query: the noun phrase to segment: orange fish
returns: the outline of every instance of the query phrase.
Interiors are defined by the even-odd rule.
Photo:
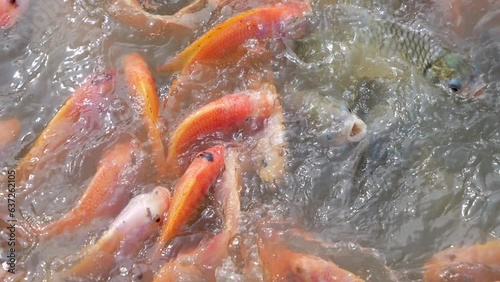
[[[87,127],[95,127],[95,123],[92,119],[99,115],[99,105],[107,95],[113,92],[116,75],[114,71],[109,71],[92,75],[87,82],[78,89],[65,103],[36,140],[32,147],[19,163],[16,171],[18,184],[26,180],[36,167],[42,168],[48,157],[53,155],[55,150],[61,147],[68,139],[71,135],[76,133],[79,129],[75,128],[75,124],[81,119],[85,119]]]
[[[164,245],[170,241],[184,226],[190,218],[194,215],[196,208],[212,186],[224,167],[224,159],[225,149],[222,145],[217,145],[206,150],[198,154],[186,171],[176,186],[173,195],[171,204],[165,225],[164,225],[153,256],[157,257]]]
[[[234,55],[239,57],[238,49],[249,39],[265,39],[277,37],[283,37],[296,38],[304,35],[305,21],[304,13],[309,9],[308,3],[295,1],[276,5],[257,8],[243,12],[233,17],[218,25],[202,36],[164,65],[158,68],[159,71],[166,72],[170,72],[182,70],[186,70],[195,63],[212,63],[220,59],[229,60]]]
[[[141,117],[144,122],[148,132],[148,141],[151,143],[153,158],[161,175],[165,172],[165,153],[160,134],[157,127],[158,121],[158,105],[159,103],[158,94],[155,82],[150,70],[147,64],[139,54],[136,53],[125,56],[124,61],[124,66],[127,84],[130,92],[134,111]]]
[[[24,12],[28,6],[29,0],[0,0],[0,28],[8,28],[12,26]]]
[[[180,255],[174,260],[167,263],[159,270],[154,279],[153,282],[182,281],[216,281],[215,276],[216,269],[222,264],[222,260],[228,256],[228,245],[231,238],[229,232],[224,231],[210,239],[201,243],[194,251]]]
[[[7,145],[12,142],[18,137],[21,127],[21,122],[16,118],[12,118],[1,121],[0,122],[0,149],[2,149]]]
[[[74,208],[59,219],[41,228],[35,228],[34,233],[48,237],[56,236],[66,231],[73,231],[81,225],[89,223],[96,218],[107,212],[113,211],[122,207],[127,194],[118,189],[123,189],[119,183],[123,175],[121,175],[127,166],[132,164],[134,147],[130,141],[126,141],[115,145],[109,150],[105,152],[104,156],[100,162],[96,173],[88,187]]]
[[[263,122],[272,113],[275,101],[274,96],[268,94],[266,91],[254,92],[250,92],[228,95],[204,106],[183,120],[172,133],[169,139],[166,162],[170,170],[169,173],[174,176],[179,176],[183,171],[183,167],[179,165],[179,156],[183,153],[187,152],[193,145],[209,135],[221,134],[231,134],[243,128],[246,123],[255,121],[259,123]]]
[[[500,280],[500,238],[486,243],[458,248],[450,248],[435,254],[424,266],[424,281],[428,282],[441,281],[450,281],[446,276],[452,276],[456,278],[460,277],[470,279],[466,281],[496,281]]]
[[[157,274],[154,281],[178,281],[183,279],[187,279],[191,281],[215,281],[215,272],[218,267],[222,265],[222,260],[229,256],[229,244],[231,239],[236,235],[239,224],[240,204],[239,193],[241,186],[239,182],[240,178],[240,166],[236,163],[238,162],[239,152],[235,149],[229,149],[225,156],[225,168],[221,180],[216,186],[214,190],[216,200],[222,208],[224,218],[223,220],[224,224],[222,232],[216,235],[210,239],[201,243],[193,252],[184,253],[180,255],[174,260],[169,262],[162,267]]]
[[[109,228],[96,243],[86,248],[82,251],[82,259],[75,265],[63,273],[63,276],[74,277],[83,277],[94,280],[104,279],[109,272],[115,265],[116,260],[115,256],[118,252],[121,257],[135,256],[142,247],[145,241],[157,232],[165,213],[166,213],[170,204],[170,194],[168,190],[162,187],[157,187],[152,192],[139,195],[133,198],[123,211],[118,215]]]
[[[310,254],[295,252],[286,247],[274,233],[269,234],[260,229],[257,244],[261,265],[263,271],[264,281],[307,281],[311,282],[328,281],[337,281],[342,282],[346,281],[357,282],[361,282],[365,280],[331,262]]]
[[[145,11],[140,0],[113,0],[111,1],[106,1],[106,9],[109,14],[121,22],[129,25],[149,36],[164,36],[173,34],[177,35],[180,33],[188,33],[198,28],[201,23],[209,19],[211,10],[214,8],[211,4],[212,1],[202,0],[197,0],[193,2],[177,12],[173,15],[158,15]]]

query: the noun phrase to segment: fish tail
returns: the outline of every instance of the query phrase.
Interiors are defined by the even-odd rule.
[[[161,66],[157,68],[157,71],[160,72],[167,74],[171,74],[180,71],[185,67],[187,60],[188,54],[187,56],[184,52],[179,54]]]

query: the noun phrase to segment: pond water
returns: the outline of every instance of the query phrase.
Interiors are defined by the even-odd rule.
[[[367,125],[368,133],[362,142],[336,147],[326,146],[314,139],[315,133],[300,134],[289,128],[286,181],[275,192],[250,173],[246,176],[241,197],[242,219],[240,232],[251,236],[257,220],[266,216],[302,222],[302,228],[329,242],[349,242],[374,250],[384,263],[410,281],[422,280],[421,267],[432,254],[453,245],[473,244],[500,237],[500,25],[500,2],[494,0],[402,1],[358,1],[378,13],[429,30],[453,49],[471,58],[488,85],[481,100],[463,100],[453,97],[431,84],[402,58],[353,42],[361,34],[340,24],[331,0],[313,1],[314,14],[312,28],[329,35],[321,38],[321,48],[310,61],[301,61],[287,48],[277,47],[274,72],[278,92],[287,96],[299,91],[312,91],[345,102]],[[231,9],[218,10],[206,19],[206,23],[192,35],[161,37],[147,36],[109,16],[102,1],[86,0],[31,0],[27,11],[16,25],[0,32],[0,121],[15,117],[22,123],[16,140],[0,151],[0,166],[4,174],[14,168],[63,103],[91,74],[116,67],[118,74],[114,97],[103,104],[105,109],[94,119],[102,124],[99,130],[77,132],[64,146],[53,152],[47,165],[34,172],[35,176],[18,191],[17,219],[47,222],[58,218],[70,209],[91,180],[102,151],[142,125],[131,116],[131,108],[123,78],[122,61],[124,54],[139,52],[153,68],[168,60],[188,44],[232,13]],[[84,246],[95,242],[113,219],[104,217],[78,230],[47,241],[19,235],[22,246],[18,254],[18,270],[29,281],[40,281],[68,262]],[[111,273],[110,281],[133,280],[146,268],[144,254],[155,243],[151,240],[136,258],[125,260]],[[218,230],[215,209],[211,204],[191,229],[190,233]],[[130,195],[136,195],[159,185],[171,188],[175,183],[146,177],[136,181]],[[221,281],[245,280],[227,260],[216,275]],[[160,97],[167,95],[173,77],[155,74]],[[206,103],[207,97],[199,97],[185,112]],[[8,247],[3,243],[1,261],[6,258]],[[167,120],[179,113],[161,113]],[[286,119],[294,119],[294,112],[286,112]],[[2,180],[2,194],[7,188],[7,182]],[[4,227],[1,231],[3,239],[8,235]],[[238,82],[239,78],[225,78]]]

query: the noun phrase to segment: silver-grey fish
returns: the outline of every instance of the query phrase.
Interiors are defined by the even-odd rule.
[[[429,81],[453,95],[464,98],[474,98],[482,95],[482,90],[486,85],[478,71],[472,64],[466,56],[445,47],[424,30],[417,30],[411,26],[400,23],[390,19],[382,19],[365,9],[349,5],[338,4],[337,11],[345,14],[336,16],[340,22],[351,22],[353,27],[367,35],[370,42],[376,44],[382,52],[392,55],[396,53],[400,55],[418,70]],[[312,42],[300,43],[295,47],[298,53],[304,53],[308,45],[317,45],[313,38]]]
[[[319,142],[328,145],[342,145],[354,142],[359,142],[365,137],[367,130],[366,124],[354,114],[351,111],[343,102],[336,100],[330,99],[312,91],[304,91],[283,96],[283,106],[286,112],[289,112],[293,119],[288,121],[296,124],[305,120],[305,130]]]

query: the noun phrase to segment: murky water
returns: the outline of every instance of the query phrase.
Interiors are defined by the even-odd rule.
[[[315,60],[300,64],[288,51],[279,51],[277,62],[276,83],[283,96],[299,90],[311,90],[344,101],[367,124],[368,134],[363,142],[337,147],[327,147],[315,141],[314,136],[290,134],[286,183],[273,193],[250,173],[246,179],[242,196],[242,234],[252,234],[252,226],[264,215],[300,221],[305,229],[330,242],[351,242],[374,250],[388,266],[412,281],[421,280],[421,266],[432,254],[449,246],[475,243],[500,237],[500,101],[500,1],[456,1],[463,3],[462,14],[456,14],[442,1],[418,1],[401,4],[397,1],[380,1],[373,8],[407,23],[423,25],[435,35],[452,43],[454,49],[470,55],[488,84],[485,97],[476,101],[460,101],[431,85],[402,59],[361,47],[349,41],[356,34],[338,27],[330,1],[315,1],[315,26],[323,31],[331,29],[333,35],[323,38],[323,48]],[[118,69],[117,95],[103,104],[107,110],[94,119],[104,121],[101,130],[80,132],[51,157],[57,159],[39,171],[18,205],[18,220],[34,217],[39,222],[48,222],[59,217],[72,207],[91,179],[101,152],[141,125],[131,117],[129,102],[123,80],[122,57],[131,52],[140,52],[153,67],[165,61],[193,40],[194,36],[148,37],[110,18],[100,1],[31,0],[29,9],[18,24],[0,34],[0,120],[15,117],[21,120],[21,130],[18,139],[0,152],[2,171],[13,169],[65,100],[93,73],[110,68]],[[96,241],[112,219],[102,218],[75,233],[63,235],[53,240],[24,243],[19,255],[18,269],[29,277],[27,281],[38,281],[67,263],[83,246]],[[112,281],[136,279],[145,267],[143,251],[135,261],[125,260],[112,273]],[[213,210],[209,209],[191,229],[191,233],[215,227]],[[155,179],[139,180],[129,194],[134,195],[151,189],[156,184],[173,186]],[[217,275],[222,280],[244,279],[227,260]],[[221,13],[214,14],[207,25],[195,34],[201,34],[231,13],[223,9]],[[167,95],[171,78],[157,75],[157,83],[161,97]],[[205,99],[199,99],[191,108],[204,104]],[[285,117],[293,119],[293,112],[288,112]],[[2,248],[2,260],[8,249]]]

